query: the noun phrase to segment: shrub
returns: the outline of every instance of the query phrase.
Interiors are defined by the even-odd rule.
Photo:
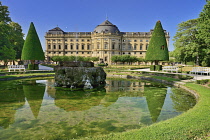
[[[38,70],[39,69],[39,65],[37,64],[28,64],[28,70]]]
[[[150,67],[150,71],[155,71],[155,65],[151,65]]]
[[[210,81],[208,79],[205,79],[201,80],[196,80],[196,83],[199,84],[204,85],[208,83]]]
[[[158,71],[162,70],[162,65],[155,65],[155,70]]]

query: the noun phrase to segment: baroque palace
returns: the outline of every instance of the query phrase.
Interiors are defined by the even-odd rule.
[[[114,55],[130,55],[144,58],[148,47],[149,47],[149,41],[151,37],[153,30],[150,30],[150,32],[121,32],[116,25],[112,24],[110,21],[106,20],[98,26],[96,26],[93,32],[64,32],[61,28],[57,27],[48,31],[45,36],[46,42],[46,55],[47,61],[51,61],[51,56],[69,56],[73,55],[76,56],[93,57],[97,57],[105,63],[111,64],[111,57]],[[165,31],[165,33],[167,44],[169,44],[169,37],[170,39],[169,33]]]

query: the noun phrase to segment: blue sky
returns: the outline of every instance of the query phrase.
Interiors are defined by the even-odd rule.
[[[156,21],[160,20],[164,29],[170,33],[170,39],[169,50],[171,51],[174,49],[172,40],[177,30],[177,25],[182,22],[191,19],[197,18],[202,10],[207,1],[204,0],[0,0],[3,5],[9,6],[10,16],[13,21],[18,23],[22,26],[23,32],[26,36],[31,21],[35,26],[42,44],[43,50],[45,50],[45,41],[44,37],[46,32],[51,29],[57,26],[67,32],[83,31],[84,32],[92,32],[96,26],[102,23],[106,18],[107,14],[109,21],[118,26],[119,30],[123,32],[147,32],[154,28]]]

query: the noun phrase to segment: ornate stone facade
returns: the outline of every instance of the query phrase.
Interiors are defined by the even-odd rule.
[[[65,32],[58,27],[52,29],[47,32],[45,37],[46,41],[46,57],[48,62],[52,56],[62,56],[64,55],[69,56],[73,55],[75,56],[94,57],[98,57],[106,63],[111,64],[111,57],[114,55],[124,55],[128,54],[130,55],[144,58],[146,53],[153,30],[150,30],[150,32],[121,32],[116,25],[113,25],[110,21],[106,20],[96,27],[93,32]],[[169,45],[169,33],[165,31],[166,39]]]

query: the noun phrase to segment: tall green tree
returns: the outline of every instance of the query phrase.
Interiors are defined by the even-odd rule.
[[[8,61],[14,60],[16,59],[20,59],[20,52],[21,52],[24,40],[23,39],[24,33],[23,35],[21,27],[18,23],[12,22],[11,18],[9,16],[8,6],[3,6],[1,2],[0,3],[0,60],[2,60],[4,61],[4,65],[7,65]]]
[[[173,40],[175,41],[174,43],[175,49],[173,52],[173,54],[177,61],[186,62],[184,63],[191,61],[195,62],[198,65],[206,66],[210,66],[210,38],[209,40],[210,32],[210,1],[208,1],[203,10],[197,19],[192,19],[185,22],[183,22],[178,25],[178,29],[176,34]]]
[[[22,51],[21,59],[24,60],[30,60],[31,62],[31,64],[35,64],[35,60],[44,60],[45,58],[43,50],[37,33],[34,25],[33,22],[31,22],[28,32]]]
[[[192,19],[185,22],[180,23],[178,26],[178,28],[173,40],[174,40],[174,44],[175,50],[173,51],[173,55],[176,59],[178,61],[183,62],[185,63],[191,61],[195,61],[193,62],[199,61],[199,57],[201,59],[203,53],[202,52],[201,45],[200,45],[198,40],[197,40],[196,36],[198,33],[197,28],[198,20],[196,19]]]
[[[158,66],[158,62],[161,61],[165,61],[169,60],[169,54],[166,40],[165,33],[162,27],[162,25],[160,21],[157,21],[153,32],[152,35],[151,39],[150,40],[148,50],[147,50],[145,59],[150,61],[154,61],[156,66],[157,64]]]
[[[3,5],[2,4],[0,0],[0,21],[4,23],[12,22],[11,21],[11,17],[10,19],[9,14],[8,7]]]
[[[16,54],[15,58],[18,59],[22,58],[21,57],[22,50],[24,42],[24,38],[23,40],[24,34],[22,33],[22,29],[21,27],[18,23],[12,22],[9,23],[10,29],[10,34],[11,34],[10,38],[9,38],[14,50],[15,50]]]
[[[197,36],[196,36],[198,41],[202,43],[200,44],[202,47],[202,51],[206,53],[203,54],[203,59],[201,63],[203,67],[204,66],[210,66],[210,37],[209,39],[210,35],[210,1],[208,1],[204,7],[202,11],[199,16],[198,21],[198,26],[197,24],[198,32]]]

